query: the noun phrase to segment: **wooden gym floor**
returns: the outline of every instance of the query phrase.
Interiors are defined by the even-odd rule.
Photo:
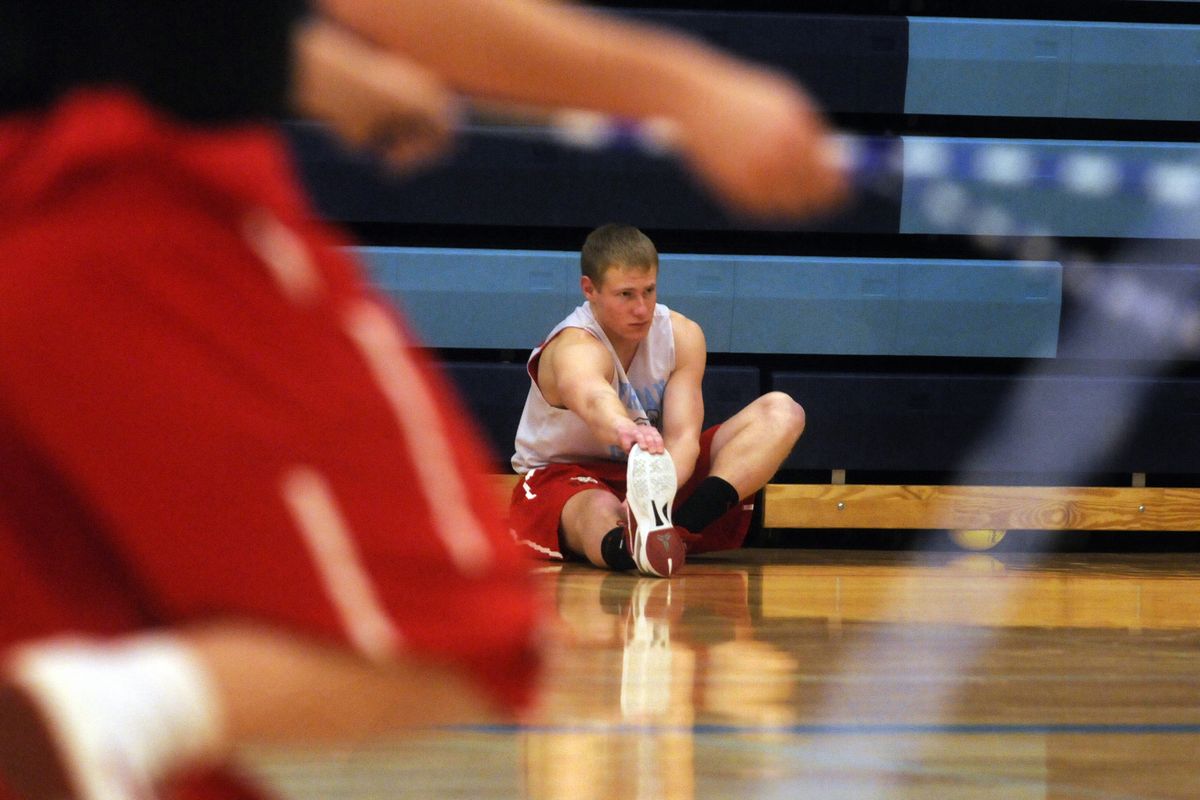
[[[307,800],[351,798],[535,798],[539,800],[742,798],[1063,798],[1200,798],[1200,553],[1069,554],[750,549],[694,559],[680,576],[669,581],[606,573],[579,565],[546,566],[538,574],[567,634],[555,648],[538,719],[520,727],[469,726],[419,739],[366,745],[334,754],[250,754],[250,764],[286,797]]]

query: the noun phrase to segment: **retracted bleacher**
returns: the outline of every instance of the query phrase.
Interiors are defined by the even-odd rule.
[[[577,250],[589,228],[616,219],[646,229],[661,250],[660,299],[703,324],[711,353],[705,392],[709,421],[719,420],[765,390],[785,390],[807,408],[808,430],[765,496],[764,524],[776,528],[955,528],[1200,531],[1200,378],[1195,351],[1162,351],[1145,328],[1161,298],[1200,298],[1200,233],[1163,225],[1140,198],[1120,193],[1083,202],[1058,188],[1014,187],[988,197],[1038,226],[1038,236],[1059,246],[1000,256],[979,246],[969,217],[947,226],[931,216],[914,177],[903,173],[894,192],[866,192],[836,216],[791,229],[755,225],[726,216],[674,161],[631,153],[579,153],[540,141],[496,140],[467,131],[447,163],[401,182],[361,155],[346,153],[307,126],[291,131],[307,181],[324,213],[356,231],[373,279],[404,308],[428,345],[436,349],[490,435],[500,463],[507,458],[526,389],[523,360],[545,332],[579,302]],[[1184,161],[1200,164],[1200,31],[1194,2],[922,3],[919,16],[900,3],[796,3],[790,12],[730,2],[721,10],[675,2],[618,11],[681,28],[798,76],[843,129],[913,142],[993,141],[1021,146],[1041,159],[1070,148],[1146,171]],[[1141,288],[1123,302],[1143,308],[1095,325],[1095,309],[1068,290],[1095,279]]]

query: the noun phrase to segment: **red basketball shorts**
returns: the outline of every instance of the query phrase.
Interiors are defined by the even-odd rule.
[[[0,645],[69,630],[103,634],[224,617],[249,618],[344,642],[377,659],[403,652],[462,666],[507,706],[527,700],[538,665],[537,633],[541,612],[522,552],[511,543],[489,481],[490,459],[460,402],[389,309],[368,289],[337,234],[315,220],[288,166],[284,142],[271,130],[255,127],[210,132],[175,126],[125,95],[94,93],[71,97],[45,115],[0,122],[0,505]]]
[[[509,512],[509,524],[514,538],[533,555],[554,560],[579,559],[582,555],[568,552],[560,538],[560,520],[563,508],[569,499],[579,492],[596,489],[607,489],[623,500],[625,495],[626,463],[611,461],[596,461],[578,464],[553,464],[532,470],[517,481],[512,490]],[[688,543],[688,552],[694,554],[740,547],[748,532],[754,508],[751,500],[735,506],[702,531],[699,539]],[[700,451],[692,477],[676,492],[674,509],[686,500],[711,470],[712,440],[720,426],[714,426],[704,431],[700,438]]]

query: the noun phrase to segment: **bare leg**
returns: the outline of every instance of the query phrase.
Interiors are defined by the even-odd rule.
[[[592,565],[608,568],[601,553],[601,543],[605,534],[625,522],[626,517],[623,503],[609,490],[596,489],[578,493],[570,498],[564,506],[560,521],[564,542],[571,551],[585,556]]]
[[[743,499],[762,488],[773,476],[790,453],[804,429],[805,417],[803,408],[784,392],[772,392],[760,397],[722,424],[713,441],[713,462],[710,474],[721,478],[734,487]]]

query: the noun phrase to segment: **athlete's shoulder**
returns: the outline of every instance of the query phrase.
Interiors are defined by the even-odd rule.
[[[604,346],[594,332],[584,327],[566,326],[557,331],[543,346],[543,352],[553,349],[582,347],[586,348],[597,347],[603,350]]]
[[[675,310],[670,310],[670,319],[675,341],[677,346],[682,343],[698,342],[703,344],[704,340],[703,328],[695,321]]]
[[[565,375],[577,376],[582,373],[596,372],[609,377],[612,370],[612,356],[606,347],[594,333],[586,328],[568,327],[562,329],[543,347],[539,377],[555,379]]]

